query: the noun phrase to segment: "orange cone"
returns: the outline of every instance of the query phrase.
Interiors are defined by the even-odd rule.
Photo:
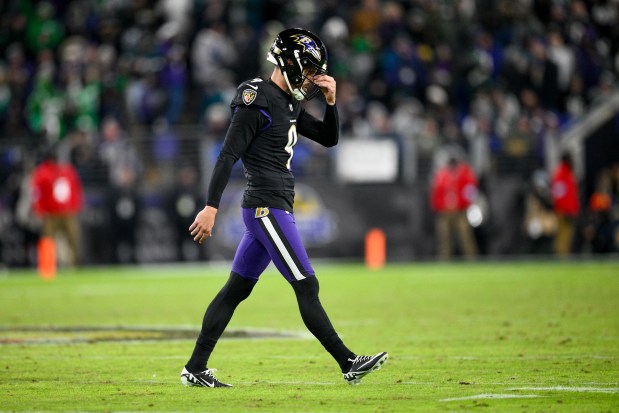
[[[365,262],[367,267],[371,269],[380,269],[385,265],[386,259],[386,237],[384,231],[378,228],[373,228],[367,232],[365,239]]]
[[[50,280],[55,278],[57,269],[55,243],[53,238],[44,236],[40,238],[38,245],[38,272],[40,277],[44,279]]]

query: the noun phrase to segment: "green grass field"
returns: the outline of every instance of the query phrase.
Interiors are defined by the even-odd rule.
[[[315,264],[321,284],[321,300],[345,343],[354,351],[365,355],[385,350],[392,356],[383,369],[366,377],[359,387],[346,385],[334,361],[312,337],[282,338],[226,339],[219,342],[208,366],[218,368],[218,378],[235,386],[230,389],[185,388],[180,385],[179,374],[193,348],[194,338],[155,339],[158,335],[138,328],[197,330],[207,304],[227,278],[228,269],[209,266],[163,266],[147,268],[99,268],[60,273],[54,281],[41,281],[34,272],[12,272],[0,279],[0,411],[125,411],[278,412],[619,412],[619,262],[474,263],[391,265],[380,271],[368,271],[361,265]],[[230,325],[231,331],[244,330],[305,333],[292,290],[282,278],[270,268],[251,295],[238,309]]]

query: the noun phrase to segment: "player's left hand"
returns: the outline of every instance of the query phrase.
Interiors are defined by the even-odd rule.
[[[327,104],[332,105],[336,104],[336,82],[334,78],[328,75],[324,74],[319,74],[321,75],[316,75],[313,79],[314,84],[318,86],[321,90],[325,97]]]

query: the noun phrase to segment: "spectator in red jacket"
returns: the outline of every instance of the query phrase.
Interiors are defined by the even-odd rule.
[[[83,205],[83,192],[81,180],[75,168],[71,164],[59,163],[54,149],[45,153],[44,159],[34,170],[32,179],[33,199],[33,208],[36,215],[41,218],[43,225],[42,235],[55,238],[59,235],[65,236],[69,248],[68,265],[77,266],[79,262],[79,224],[78,217]]]
[[[554,242],[554,247],[555,253],[562,256],[566,256],[570,253],[574,232],[575,221],[580,211],[579,194],[577,181],[573,172],[573,165],[571,156],[567,153],[564,153],[559,164],[553,173],[551,181],[551,192],[553,200],[553,205],[558,221],[558,227]]]
[[[476,176],[469,164],[452,156],[446,165],[438,169],[433,179],[431,190],[431,205],[436,217],[436,232],[439,258],[448,259],[452,253],[453,236],[456,235],[463,255],[468,258],[474,258],[478,252],[472,229],[466,217],[466,211],[473,201],[477,193],[478,183]]]

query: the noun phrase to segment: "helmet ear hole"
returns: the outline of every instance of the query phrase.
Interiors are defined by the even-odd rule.
[[[303,81],[302,76],[300,75],[294,75],[290,77],[290,80],[292,84],[297,85],[301,84]]]
[[[298,84],[302,83],[302,73],[299,69],[296,63],[293,59],[287,59],[285,68],[282,69],[287,73],[288,78],[292,84]]]

